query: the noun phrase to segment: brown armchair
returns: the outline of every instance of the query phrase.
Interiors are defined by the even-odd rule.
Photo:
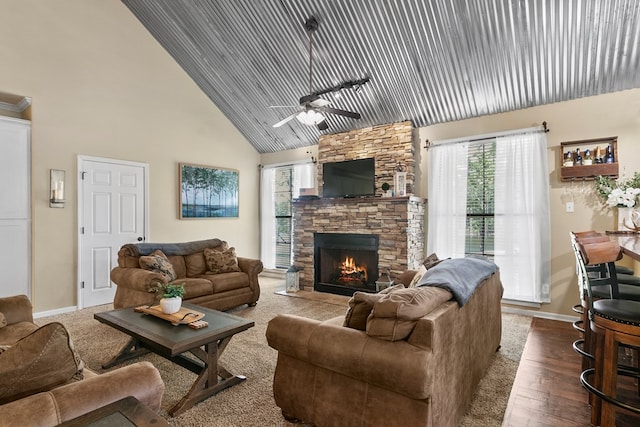
[[[28,297],[24,295],[0,298],[0,395],[4,403],[0,405],[0,426],[54,426],[87,413],[128,396],[133,396],[155,411],[159,411],[164,391],[164,384],[156,368],[150,362],[140,362],[110,371],[99,375],[83,366],[82,362],[76,359],[80,369],[75,377],[62,384],[49,387],[45,384],[39,384],[40,377],[29,378],[29,369],[25,369],[25,364],[35,362],[27,357],[21,358],[22,353],[15,350],[38,348],[40,335],[44,335],[48,341],[42,342],[42,351],[36,353],[39,358],[47,352],[47,347],[53,339],[68,341],[67,354],[74,354],[74,350],[65,328],[60,323],[53,323],[39,327],[33,322],[32,305]],[[58,352],[59,347],[53,347],[48,356],[54,363],[45,367],[48,374],[57,368],[54,364],[57,358],[63,358]],[[32,394],[24,393],[26,381],[30,387],[39,391]],[[55,330],[50,336],[41,332],[48,329]],[[77,380],[80,371],[83,378]],[[19,376],[14,373],[21,370]],[[16,389],[21,391],[14,394]]]

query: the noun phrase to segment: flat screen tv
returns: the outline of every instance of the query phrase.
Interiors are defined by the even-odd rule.
[[[375,162],[374,158],[361,159],[338,162],[323,163],[323,198],[375,196]]]

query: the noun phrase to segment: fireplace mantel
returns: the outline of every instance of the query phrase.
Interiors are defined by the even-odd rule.
[[[300,269],[300,286],[306,289],[313,289],[314,271],[314,233],[354,233],[379,235],[378,269],[381,273],[388,271],[392,274],[399,274],[409,269],[416,268],[424,258],[425,231],[424,227],[426,200],[413,196],[401,197],[328,198],[308,199],[298,199],[293,201],[293,251],[294,265]]]

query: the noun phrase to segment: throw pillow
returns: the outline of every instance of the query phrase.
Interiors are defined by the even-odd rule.
[[[367,335],[389,341],[396,341],[408,338],[412,331],[417,320],[429,313],[434,309],[450,299],[452,295],[449,291],[439,288],[407,288],[397,290],[381,297],[375,304],[367,320],[366,331]]]
[[[433,253],[427,257],[423,262],[422,264],[426,267],[427,270],[435,266],[443,260],[438,260],[438,256],[434,253]]]
[[[380,293],[374,294],[362,292],[355,292],[348,302],[349,307],[345,316],[343,326],[364,331],[366,330],[366,321],[372,309],[375,302],[383,296]]]
[[[76,352],[67,330],[62,324],[55,322],[43,326],[23,338],[0,354],[0,405],[29,395],[48,390],[74,379],[82,379],[84,364]]]
[[[232,272],[239,272],[241,271],[238,264],[234,246],[225,250],[220,250],[207,248],[203,249],[209,272],[213,274],[216,274]]]
[[[348,302],[349,306],[344,321],[343,326],[365,331],[367,318],[370,314],[374,304],[377,301],[383,296],[398,289],[404,289],[404,285],[401,284],[392,286],[374,294],[356,291]]]
[[[427,269],[424,265],[421,265],[414,276],[407,288],[414,288],[424,275],[426,273]]]
[[[0,313],[0,328],[2,328],[6,326],[7,325],[7,321],[3,313],[1,311]]]
[[[177,275],[171,263],[165,254],[161,250],[157,250],[147,256],[141,256],[139,260],[139,264],[141,268],[151,271],[163,274],[167,278],[169,282],[171,282],[177,279]]]

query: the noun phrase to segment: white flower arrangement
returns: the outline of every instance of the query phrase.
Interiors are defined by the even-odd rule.
[[[636,172],[632,179],[614,181],[608,177],[598,176],[595,181],[596,189],[605,202],[608,207],[635,207],[640,193],[640,173]]]
[[[610,207],[623,207],[634,207],[636,203],[637,198],[640,193],[640,188],[628,188],[624,190],[617,188],[611,191],[608,196],[606,201],[606,205]]]

